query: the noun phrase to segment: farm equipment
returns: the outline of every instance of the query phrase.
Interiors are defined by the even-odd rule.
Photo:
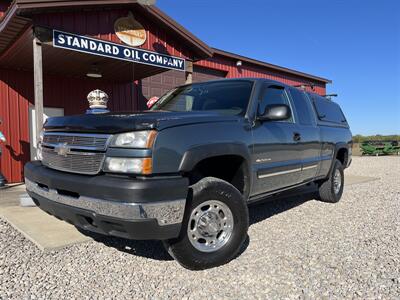
[[[398,141],[367,141],[362,143],[361,142],[360,148],[363,156],[364,155],[373,155],[377,156],[381,155],[400,154],[400,146]]]

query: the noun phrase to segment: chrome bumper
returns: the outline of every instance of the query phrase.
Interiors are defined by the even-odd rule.
[[[36,183],[26,178],[25,179],[26,188],[28,192],[34,193],[47,199],[58,203],[86,210],[94,212],[100,215],[118,218],[132,221],[137,220],[152,219],[156,219],[160,226],[166,225],[177,224],[182,222],[184,214],[186,199],[182,199],[162,202],[146,203],[125,203],[109,201],[96,198],[81,196],[77,198],[60,194],[54,189],[48,189],[40,186]]]

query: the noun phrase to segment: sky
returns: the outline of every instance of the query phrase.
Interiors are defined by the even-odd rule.
[[[271,63],[330,79],[334,82],[327,86],[327,93],[337,93],[339,97],[334,100],[340,104],[350,124],[353,134],[400,134],[400,0],[245,0],[157,0],[156,5],[183,26],[210,46]]]

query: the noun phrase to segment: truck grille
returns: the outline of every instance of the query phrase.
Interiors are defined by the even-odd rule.
[[[65,133],[50,133],[48,132],[44,134],[42,145],[42,164],[53,169],[74,173],[93,175],[99,173],[101,170],[105,155],[104,151],[106,150],[111,135],[87,134]]]
[[[80,149],[101,150],[105,150],[107,145],[108,140],[111,135],[99,135],[77,134],[53,133],[45,133],[43,140],[43,144],[49,146],[56,146],[59,144],[65,144],[65,145],[75,149]]]
[[[43,147],[42,150],[42,163],[46,166],[53,169],[69,172],[83,174],[93,175],[99,173],[101,169],[105,154],[103,153],[87,152],[83,152],[71,151],[64,155],[58,155],[55,149]]]

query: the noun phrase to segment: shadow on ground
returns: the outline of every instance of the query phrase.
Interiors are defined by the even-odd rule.
[[[267,198],[261,200],[255,203],[250,205],[249,210],[249,220],[250,226],[257,223],[267,219],[275,215],[279,214],[296,207],[301,205],[306,202],[317,198],[317,189],[315,185],[311,185],[303,187],[284,193]]]
[[[316,190],[314,186],[307,186],[286,193],[282,193],[273,197],[269,197],[261,200],[249,206],[249,220],[250,226],[257,223],[296,207],[310,200],[315,199],[316,195]],[[120,251],[131,254],[156,260],[168,261],[173,259],[164,248],[162,241],[142,241],[132,240],[115,237],[106,236],[86,231],[78,228],[80,232],[92,238],[97,242],[101,243],[108,247],[112,247]],[[248,235],[237,257],[244,253],[250,243],[250,238]]]

